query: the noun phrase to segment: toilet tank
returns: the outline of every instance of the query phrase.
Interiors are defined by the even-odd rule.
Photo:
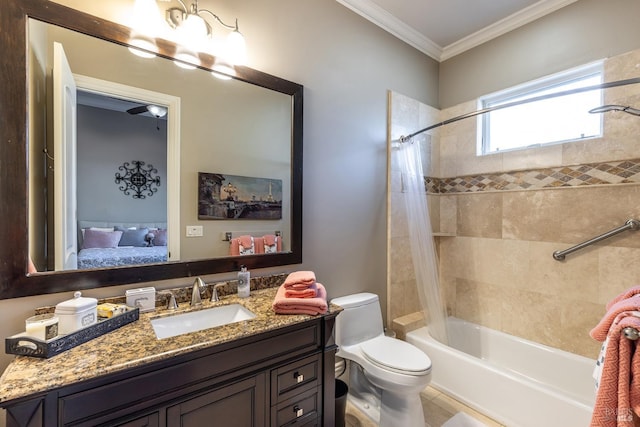
[[[343,308],[343,311],[339,313],[336,319],[335,330],[335,339],[338,346],[346,346],[356,344],[360,342],[368,340],[383,334],[383,324],[378,295],[371,293],[359,293],[336,298],[330,302]]]

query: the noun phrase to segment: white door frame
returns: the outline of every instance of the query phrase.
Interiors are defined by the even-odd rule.
[[[180,120],[180,97],[134,87],[81,75],[74,74],[77,88],[85,91],[142,103],[150,103],[164,106],[168,109],[167,120],[167,219],[168,260],[173,261],[180,260]]]

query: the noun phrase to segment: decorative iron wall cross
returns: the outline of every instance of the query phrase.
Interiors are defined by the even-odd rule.
[[[124,175],[116,171],[115,178],[116,184],[121,184],[119,188],[125,195],[129,195],[133,194],[132,198],[143,199],[147,196],[151,197],[157,191],[160,184],[160,177],[156,175],[158,171],[150,163],[145,166],[145,162],[135,160],[130,163],[126,161],[123,165],[118,167],[118,170],[124,171]]]

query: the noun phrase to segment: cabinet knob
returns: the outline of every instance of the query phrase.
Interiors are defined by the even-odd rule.
[[[304,381],[304,376],[303,374],[299,374],[299,372],[295,371],[297,372],[294,372],[293,376],[297,383]]]
[[[296,415],[296,417],[301,417],[303,414],[304,416],[304,409],[299,407],[300,406],[296,405],[293,408],[293,410]]]

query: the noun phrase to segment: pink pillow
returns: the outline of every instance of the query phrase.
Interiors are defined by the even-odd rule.
[[[153,245],[156,246],[167,246],[167,230],[165,229],[159,229],[152,232],[155,236],[153,240]]]
[[[123,233],[122,231],[102,231],[98,230],[86,229],[84,234],[83,245],[83,249],[96,248],[117,248]]]

